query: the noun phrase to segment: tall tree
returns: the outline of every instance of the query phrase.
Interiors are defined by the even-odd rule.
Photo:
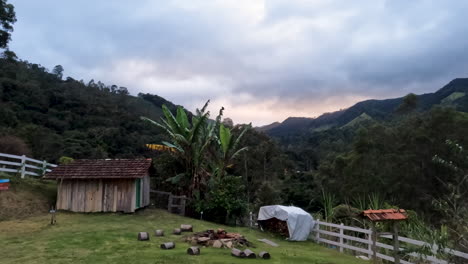
[[[58,79],[62,79],[64,70],[63,66],[60,65],[56,65],[53,69],[52,73],[57,76]]]
[[[13,25],[16,21],[16,16],[13,5],[6,2],[8,1],[5,0],[0,0],[0,48],[6,48],[8,47],[8,43],[11,39],[11,33],[13,30]]]

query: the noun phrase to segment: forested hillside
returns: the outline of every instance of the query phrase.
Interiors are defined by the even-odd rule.
[[[141,121],[139,116],[147,116],[156,120],[161,116],[161,105],[166,104],[170,109],[175,110],[175,105],[156,95],[140,94],[136,97],[128,94],[127,88],[114,85],[106,85],[101,82],[92,81],[85,83],[69,77],[63,80],[63,70],[62,66],[56,66],[51,73],[40,65],[5,57],[0,60],[0,153],[13,142],[24,141],[26,146],[18,151],[27,153],[38,159],[46,159],[55,163],[61,155],[76,158],[124,158],[141,157],[149,153],[144,144],[160,142],[160,130]]]
[[[468,96],[465,95],[468,93],[468,78],[460,78],[452,81],[436,92],[420,95],[410,94],[405,97],[381,100],[368,100],[360,102],[349,108],[335,112],[324,114],[316,118],[303,118],[291,117],[287,119],[280,124],[271,125],[258,129],[266,132],[270,135],[279,138],[289,144],[289,138],[296,136],[299,134],[328,129],[335,127],[341,127],[346,125],[358,118],[362,119],[363,115],[367,116],[367,119],[373,119],[381,121],[390,120],[410,111],[422,112],[427,111],[436,105],[450,106],[460,111],[468,111]]]

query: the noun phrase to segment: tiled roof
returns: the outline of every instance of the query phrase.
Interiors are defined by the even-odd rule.
[[[405,210],[403,209],[383,209],[381,210],[366,210],[361,213],[362,216],[366,217],[372,221],[377,221],[396,220],[403,220],[407,219],[407,215]]]
[[[84,179],[107,178],[141,178],[149,174],[149,169],[151,165],[151,159],[112,159],[88,160],[85,159],[81,160],[77,160],[65,165],[60,165],[44,176],[44,178],[49,179],[65,178],[66,179]]]

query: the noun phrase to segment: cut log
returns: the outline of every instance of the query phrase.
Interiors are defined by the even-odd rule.
[[[164,236],[164,231],[162,230],[155,230],[155,236]]]
[[[223,247],[223,243],[219,240],[215,240],[217,241],[214,241],[213,246],[215,248],[222,248]]]
[[[270,259],[270,257],[271,257],[269,253],[265,251],[263,251],[259,253],[259,257],[263,259]]]
[[[149,240],[149,233],[147,232],[139,232],[138,235],[138,240],[141,241],[145,241]]]
[[[252,251],[248,249],[246,249],[242,252],[244,253],[245,257],[250,258],[256,258],[256,254]]]
[[[173,242],[167,242],[160,245],[161,250],[162,249],[171,249],[175,248],[175,243]]]
[[[193,232],[193,228],[192,225],[190,225],[182,224],[180,228],[182,232]]]
[[[231,251],[231,255],[235,257],[243,258],[245,257],[245,253],[242,251],[238,249],[234,248]]]
[[[191,247],[187,249],[187,253],[190,255],[200,255],[200,248],[198,247]]]
[[[173,230],[173,234],[178,235],[182,234],[181,233],[181,229],[180,228],[176,228]]]

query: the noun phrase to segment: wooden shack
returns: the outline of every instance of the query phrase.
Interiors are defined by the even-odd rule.
[[[77,160],[65,165],[60,165],[44,176],[45,179],[54,179],[58,181],[57,201],[56,208],[59,210],[67,210],[75,212],[133,212],[137,209],[150,205],[150,178],[149,178],[151,163],[151,159],[106,159],[104,160]]]

